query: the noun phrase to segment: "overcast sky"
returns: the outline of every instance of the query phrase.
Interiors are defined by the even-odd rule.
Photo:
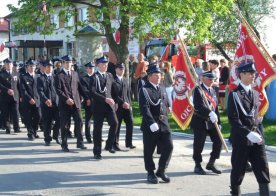
[[[272,54],[276,54],[276,19],[268,18],[265,21],[267,28],[264,32],[262,32],[260,33],[264,35],[262,37],[263,39],[263,43],[267,48],[268,52],[272,55]],[[0,0],[1,4],[0,9],[0,17],[3,17],[9,14],[10,13],[9,10],[6,5],[9,4],[17,5],[18,0]],[[275,7],[276,5],[276,0],[274,1]],[[276,13],[275,14],[276,16]]]

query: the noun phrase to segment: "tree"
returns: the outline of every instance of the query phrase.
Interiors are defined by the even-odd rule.
[[[213,45],[217,47],[223,56],[230,61],[229,52],[234,52],[237,41],[240,19],[238,15],[234,9],[233,9],[232,13],[228,15],[219,15],[221,16],[214,15],[214,22],[211,28],[212,35],[210,41]],[[251,1],[243,0],[236,0],[235,3],[237,7],[245,18],[249,23],[255,32],[258,37],[260,37],[259,31],[264,30],[263,21],[264,17],[276,17],[272,14],[274,14],[275,8],[273,5],[274,0],[265,0],[267,1],[259,0],[249,0]],[[226,50],[227,46],[229,50],[229,45],[232,46],[232,51]]]
[[[192,40],[200,41],[206,39],[210,34],[210,27],[213,21],[213,12],[218,16],[228,15],[232,8],[232,0],[223,0],[225,1],[215,0],[210,1],[202,0],[48,0],[44,1],[38,0],[19,0],[19,4],[20,8],[16,8],[11,5],[9,7],[14,16],[17,20],[14,24],[16,30],[27,29],[30,34],[36,32],[37,26],[43,26],[42,34],[51,34],[55,28],[56,24],[50,24],[49,17],[58,7],[60,10],[59,16],[68,21],[71,16],[76,16],[77,13],[75,7],[76,3],[81,4],[89,5],[90,20],[85,22],[79,22],[75,25],[83,26],[87,23],[93,23],[99,25],[101,30],[102,35],[106,36],[109,46],[115,54],[118,63],[125,62],[128,56],[129,28],[133,29],[133,35],[142,37],[149,33],[157,36],[170,38],[176,35],[179,28],[185,28],[185,35],[187,40]],[[120,43],[116,43],[113,34],[116,30],[112,24],[112,20],[118,23],[120,35]],[[47,6],[47,12],[42,11],[42,4],[45,2]]]

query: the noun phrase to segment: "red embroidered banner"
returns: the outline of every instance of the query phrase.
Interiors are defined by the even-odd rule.
[[[181,46],[180,48],[179,46],[179,51],[177,61],[175,68],[176,69],[175,76],[175,82],[173,94],[172,109],[172,114],[174,119],[177,123],[182,129],[186,129],[188,126],[191,120],[194,110],[192,102],[190,99],[191,93],[194,87],[195,87],[195,83],[194,78],[189,68],[192,65],[187,52],[185,52],[186,50]]]
[[[264,47],[247,22],[243,18],[240,28],[238,41],[234,60],[234,64],[231,70],[230,83],[229,91],[233,90],[240,82],[238,75],[237,69],[240,63],[245,63],[254,62],[256,68],[258,73],[254,84],[253,85],[254,89],[258,91],[260,94],[259,98],[260,102],[259,111],[259,116],[264,116],[268,108],[268,102],[266,94],[264,88],[274,79],[276,79],[275,68],[275,64],[273,60]]]

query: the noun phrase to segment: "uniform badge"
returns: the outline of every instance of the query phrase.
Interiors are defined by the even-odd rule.
[[[13,80],[16,81],[17,81],[17,76],[13,76]]]

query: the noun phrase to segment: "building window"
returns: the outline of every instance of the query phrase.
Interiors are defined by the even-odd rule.
[[[85,8],[82,8],[78,9],[78,21],[83,22],[87,21],[88,19],[88,10],[85,6]]]
[[[68,42],[67,45],[67,54],[72,56],[73,54],[73,47],[74,47],[72,42]]]
[[[65,26],[68,27],[72,27],[74,24],[74,16],[73,15],[67,20],[69,21],[67,21]]]
[[[51,14],[50,22],[51,20],[51,25],[54,25],[56,30],[57,29],[59,28],[59,16],[56,14],[52,15]]]

